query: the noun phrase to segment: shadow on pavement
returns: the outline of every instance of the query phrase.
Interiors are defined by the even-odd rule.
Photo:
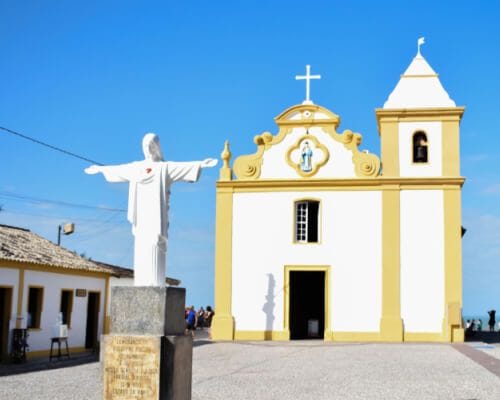
[[[214,343],[210,340],[205,339],[201,339],[199,340],[195,340],[193,343],[193,347],[197,347],[205,345],[213,344]]]
[[[480,331],[476,331],[474,332],[470,332],[472,333],[466,335],[465,340],[467,342],[482,342],[490,344],[493,343],[500,343],[500,331],[498,332]]]
[[[213,343],[209,336],[208,330],[206,328],[202,329],[199,329],[195,331],[195,338],[193,342],[193,347],[197,347],[205,345],[208,345]]]
[[[87,352],[83,353],[72,354],[70,359],[66,359],[66,358],[58,360],[49,361],[48,357],[41,357],[28,360],[23,363],[4,363],[0,364],[0,376],[5,376],[39,371],[51,369],[56,369],[76,366],[99,361],[99,354],[95,352]]]

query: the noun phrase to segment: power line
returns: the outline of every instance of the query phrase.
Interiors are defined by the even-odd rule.
[[[40,198],[24,195],[0,191],[0,197],[14,200],[18,200],[38,203],[47,204],[53,204],[62,206],[69,207],[97,210],[119,212],[125,212],[128,210],[122,209],[103,206],[95,206],[83,204],[73,203],[62,201],[53,200]]]
[[[45,214],[29,213],[9,210],[4,207],[2,210],[2,214],[9,215],[19,215],[39,218],[58,222],[66,220],[70,220],[77,223],[84,222],[84,223],[89,222],[93,223],[95,222],[99,223],[103,223],[103,219],[92,218],[88,218],[69,216],[64,216]],[[121,221],[116,221],[108,220],[104,223],[111,225],[117,225],[129,226],[128,221],[125,220]],[[112,215],[115,216],[116,214]]]
[[[74,153],[49,144],[23,134],[4,127],[0,127],[0,130],[2,130],[30,141],[43,146],[62,153],[82,160],[87,161],[93,164],[101,165],[105,165],[103,164],[88,158],[78,155]]]

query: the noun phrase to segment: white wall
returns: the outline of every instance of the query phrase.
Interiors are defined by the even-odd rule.
[[[44,350],[50,348],[50,339],[52,335],[52,328],[56,321],[60,306],[61,292],[62,289],[87,289],[87,297],[77,297],[74,293],[73,302],[73,309],[71,319],[71,327],[68,331],[68,343],[70,347],[84,347],[86,330],[88,295],[88,291],[100,291],[100,310],[99,317],[98,338],[103,330],[103,326],[105,287],[105,278],[96,278],[65,274],[61,274],[37,271],[26,270],[25,274],[23,304],[23,313],[27,312],[27,306],[29,286],[44,286],[43,304],[41,316],[41,330],[30,330],[28,341],[31,351]]]
[[[378,331],[381,313],[381,193],[377,191],[361,191],[351,192],[340,191],[332,192],[235,193],[233,203],[233,243],[232,308],[237,330],[284,330],[284,299],[283,290],[285,265],[331,265],[330,293],[331,327],[333,331]],[[321,199],[320,220],[320,244],[294,244],[294,200],[306,198]],[[270,301],[266,300],[270,282],[274,284]],[[264,309],[269,309],[267,315]]]
[[[405,332],[441,332],[444,313],[444,231],[443,192],[439,190],[413,191],[401,191],[401,219],[400,223],[401,233],[401,315],[404,321]]]
[[[399,157],[400,175],[403,177],[421,177],[442,176],[442,124],[439,120],[432,122],[403,122],[399,123]],[[426,133],[428,142],[428,163],[413,163],[413,134],[418,131],[423,131]]]
[[[11,318],[9,324],[8,352],[10,352],[11,347],[12,343],[12,329],[14,329],[16,325],[17,309],[18,288],[19,280],[19,270],[17,269],[5,268],[0,265],[0,286],[13,286],[12,295]]]

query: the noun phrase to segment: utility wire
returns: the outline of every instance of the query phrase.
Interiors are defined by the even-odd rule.
[[[101,219],[93,218],[71,217],[47,214],[29,213],[24,212],[12,211],[4,207],[1,211],[2,215],[19,215],[33,217],[53,221],[57,221],[70,220],[77,223],[84,223],[88,222],[93,223],[100,223],[104,222]],[[119,226],[121,225],[125,226],[125,225],[129,226],[128,221],[114,221],[108,220],[106,224]],[[78,231],[81,232],[81,230]]]
[[[73,157],[98,165],[105,165],[98,162],[82,156],[78,155],[74,153],[49,144],[20,133],[4,127],[0,126],[0,130],[2,130],[30,141],[41,145],[51,149]]]
[[[103,206],[102,207],[68,202],[52,200],[34,197],[23,195],[6,192],[0,191],[0,197],[10,199],[17,200],[21,200],[30,202],[41,203],[52,204],[69,207],[89,209],[95,210],[110,211],[126,212],[127,210],[124,209],[114,208]]]

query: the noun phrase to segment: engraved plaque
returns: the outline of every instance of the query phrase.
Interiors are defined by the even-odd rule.
[[[105,335],[103,352],[104,400],[150,400],[159,398],[161,337],[147,336],[125,336]]]

